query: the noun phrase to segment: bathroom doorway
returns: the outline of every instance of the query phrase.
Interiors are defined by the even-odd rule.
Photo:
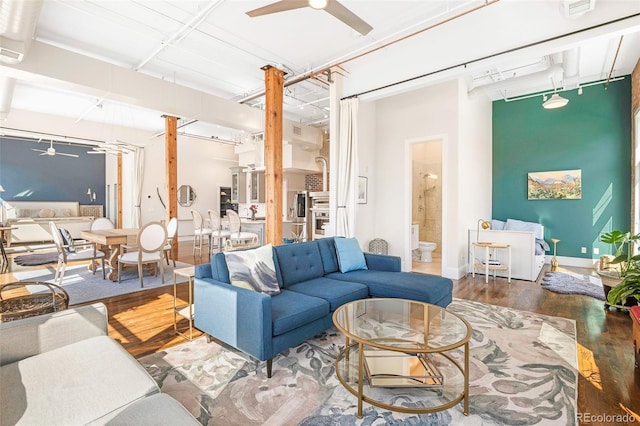
[[[442,183],[443,169],[443,140],[430,140],[424,142],[412,143],[411,150],[412,215],[411,219],[412,227],[412,272],[417,272],[442,275],[442,201],[443,187]]]

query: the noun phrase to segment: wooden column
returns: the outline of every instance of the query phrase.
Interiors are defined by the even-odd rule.
[[[282,189],[282,163],[283,109],[283,80],[284,72],[271,66],[266,66],[262,68],[265,72],[265,191],[266,215],[265,244],[282,245],[282,204],[283,200]]]
[[[123,216],[122,212],[123,192],[122,186],[123,184],[122,171],[123,167],[122,162],[122,153],[117,154],[117,196],[117,209],[116,228],[123,228]]]
[[[177,118],[172,116],[164,116],[165,120],[165,162],[167,193],[166,217],[165,215],[166,224],[173,217],[177,217]],[[173,241],[172,255],[175,260],[178,254],[178,233],[177,231]]]

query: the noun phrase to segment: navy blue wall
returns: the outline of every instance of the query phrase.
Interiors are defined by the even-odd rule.
[[[54,156],[41,155],[31,149],[46,150],[50,145],[44,142],[17,140],[0,136],[0,182],[5,190],[0,196],[6,201],[77,201],[81,204],[105,205],[105,155],[87,155],[88,147],[54,144],[55,151],[80,155],[76,158],[58,155]],[[88,187],[96,193],[96,202],[90,202],[87,194]]]

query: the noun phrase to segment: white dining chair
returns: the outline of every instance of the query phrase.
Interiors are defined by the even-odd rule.
[[[167,224],[166,231],[167,229],[167,243],[164,248],[165,258],[168,266],[169,264],[169,255],[173,250],[173,243],[175,236],[177,232],[178,224],[177,218],[173,217],[175,218],[171,218]],[[175,267],[176,265],[175,261],[175,257],[172,255],[173,266]]]
[[[152,264],[159,265],[162,283],[164,284],[164,249],[167,243],[167,231],[164,225],[159,222],[149,222],[142,227],[138,232],[136,240],[136,250],[124,252],[118,256],[118,282],[121,282],[121,274],[123,265],[137,265],[141,289],[143,286],[143,278],[144,272],[142,267],[146,264]]]
[[[225,241],[230,237],[230,231],[226,229],[222,229],[222,225],[220,216],[218,212],[214,210],[208,210],[208,212],[210,223],[210,227],[212,231],[211,240],[211,251],[215,245],[221,252]]]
[[[94,276],[96,269],[94,265],[96,260],[100,259],[102,264],[102,271],[103,279],[106,279],[105,266],[105,253],[96,249],[96,243],[84,243],[78,246],[73,245],[74,251],[68,251],[72,246],[63,242],[60,230],[54,222],[50,220],[49,226],[56,249],[58,253],[58,260],[54,277],[54,283],[61,286],[68,262],[90,260],[92,269]],[[79,250],[77,250],[82,247],[90,247]]]
[[[238,213],[233,210],[227,210],[226,212],[229,222],[229,236],[225,243],[225,250],[233,250],[238,248],[259,247],[259,236],[255,233],[241,231],[241,221]]]
[[[115,225],[114,224],[109,218],[104,217],[100,217],[94,219],[90,226],[90,230],[96,230],[115,229]]]
[[[202,251],[203,242],[206,238],[209,250],[210,252],[212,230],[210,228],[206,228],[204,224],[204,220],[201,214],[196,210],[191,210],[194,231],[193,252],[194,258],[197,250],[198,250],[201,257]]]

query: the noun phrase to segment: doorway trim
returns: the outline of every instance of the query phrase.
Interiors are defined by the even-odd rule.
[[[402,217],[404,233],[404,240],[403,257],[405,264],[402,270],[411,271],[412,256],[411,241],[412,209],[413,198],[412,175],[412,145],[421,143],[438,142],[442,142],[442,197],[441,201],[442,205],[441,217],[442,229],[441,253],[442,263],[442,276],[446,276],[447,253],[449,248],[447,242],[447,230],[448,204],[446,194],[448,194],[447,180],[448,164],[448,137],[444,134],[433,135],[408,139],[405,142],[404,177],[404,188],[408,188],[408,196],[405,197],[404,213]]]

